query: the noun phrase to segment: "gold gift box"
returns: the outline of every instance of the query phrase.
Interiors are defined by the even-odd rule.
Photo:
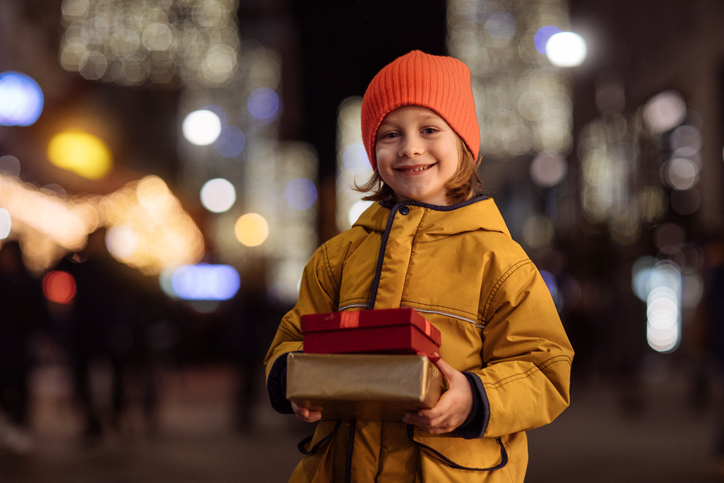
[[[405,412],[434,407],[443,389],[442,375],[437,368],[426,356],[418,355],[322,354],[291,353],[288,357],[287,365],[286,397],[300,406],[317,410],[321,409],[323,419],[347,419],[389,421],[400,421]]]

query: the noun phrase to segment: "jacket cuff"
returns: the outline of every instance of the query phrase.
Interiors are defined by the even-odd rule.
[[[483,437],[490,418],[490,408],[486,393],[481,380],[475,373],[463,372],[470,384],[473,396],[473,406],[470,413],[461,426],[457,428],[458,434],[465,439],[473,439]]]
[[[284,414],[294,414],[291,403],[286,397],[286,379],[287,359],[288,353],[284,353],[276,359],[270,371],[267,381],[267,390],[272,408],[278,412]]]

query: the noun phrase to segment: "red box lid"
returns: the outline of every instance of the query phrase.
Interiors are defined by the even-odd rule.
[[[389,326],[404,325],[412,325],[429,338],[439,347],[441,343],[441,332],[415,310],[411,308],[396,308],[394,309],[380,309],[356,311],[347,311],[323,314],[310,314],[301,316],[301,328],[303,334],[308,333]]]

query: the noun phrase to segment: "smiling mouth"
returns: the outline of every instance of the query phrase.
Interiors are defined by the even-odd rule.
[[[429,164],[431,165],[421,165],[409,166],[398,168],[396,168],[396,171],[411,173],[412,172],[418,172],[425,171],[435,165],[433,164]]]

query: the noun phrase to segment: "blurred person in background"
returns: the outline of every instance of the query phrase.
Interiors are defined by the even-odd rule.
[[[724,233],[715,237],[704,247],[705,251],[704,281],[705,285],[704,296],[697,312],[697,337],[699,344],[704,350],[706,354],[706,359],[712,363],[713,369],[710,374],[714,375],[713,379],[720,385],[720,389],[724,388]],[[715,434],[715,474],[719,481],[724,481],[724,404],[714,402]],[[706,367],[699,375],[695,382],[695,396],[699,398],[699,405],[709,405],[712,401],[712,396],[707,375]]]
[[[67,329],[75,395],[82,411],[84,423],[83,433],[89,443],[102,436],[107,425],[118,432],[126,403],[124,376],[136,344],[140,343],[135,325],[139,319],[140,298],[139,286],[130,268],[113,258],[109,253],[105,244],[106,229],[100,229],[89,235],[86,247],[80,252],[64,258],[56,268],[71,273],[76,283],[76,294]],[[110,394],[102,394],[106,384],[101,383],[98,375],[103,373],[103,368],[107,368],[107,374],[110,380]]]
[[[34,362],[32,347],[34,338],[44,322],[42,296],[39,282],[31,277],[23,262],[19,244],[14,241],[4,242],[0,251],[0,445],[16,453],[26,453],[32,449],[29,414],[30,404],[29,376]]]
[[[265,275],[267,271],[265,260],[258,259],[252,262],[241,278],[241,287],[224,314],[221,315],[219,335],[219,345],[222,355],[233,364],[236,372],[237,384],[234,406],[235,429],[242,434],[251,433],[255,428],[255,405],[258,399],[259,390],[264,388],[262,365],[266,347],[270,344],[277,326],[275,313],[268,297]]]

